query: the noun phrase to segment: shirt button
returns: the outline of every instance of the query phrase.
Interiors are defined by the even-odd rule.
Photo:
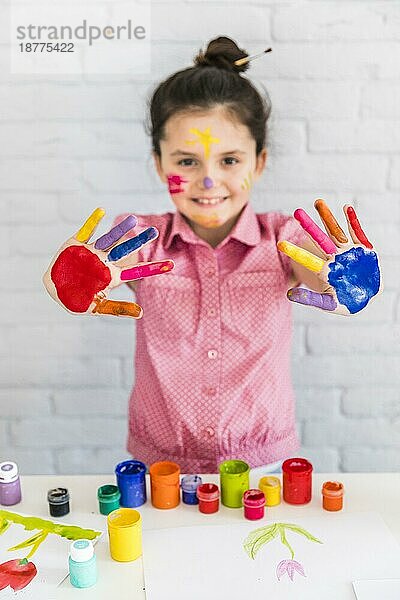
[[[215,275],[215,269],[211,268],[207,270],[207,275],[209,276],[211,276]]]
[[[215,350],[209,350],[207,354],[208,358],[211,359],[216,359],[218,356],[218,352]]]
[[[209,308],[207,312],[207,315],[211,317],[214,317],[216,314],[216,309],[214,308]]]
[[[211,427],[207,427],[205,431],[206,431],[206,434],[210,437],[214,436],[215,432],[213,428]]]
[[[217,392],[217,389],[214,387],[204,387],[202,390],[202,392],[203,394],[211,397],[211,396],[215,396]]]

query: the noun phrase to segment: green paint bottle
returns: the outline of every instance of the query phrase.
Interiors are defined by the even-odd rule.
[[[93,545],[91,541],[86,539],[79,539],[71,543],[70,550],[69,563],[70,581],[73,586],[77,588],[85,588],[93,586],[97,580],[97,571],[96,558]]]
[[[98,490],[97,493],[99,504],[99,509],[101,514],[106,515],[120,507],[120,500],[121,494],[118,487],[114,485],[109,484],[101,486]]]
[[[242,501],[244,492],[248,490],[250,486],[249,479],[250,468],[248,464],[241,460],[228,460],[221,463],[219,467],[220,475],[221,501],[223,505],[232,508],[239,508],[243,506]]]

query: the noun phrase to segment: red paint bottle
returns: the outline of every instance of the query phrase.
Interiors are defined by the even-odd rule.
[[[265,494],[261,490],[257,489],[248,489],[243,495],[244,517],[250,520],[256,520],[260,519],[264,517],[265,507]]]
[[[303,458],[292,458],[284,461],[282,466],[283,478],[283,497],[284,501],[290,504],[305,504],[310,502],[312,494],[312,472],[313,468],[310,462]]]
[[[219,509],[219,489],[217,485],[212,483],[205,483],[197,487],[197,497],[199,501],[199,509],[201,513],[208,514],[216,513]]]

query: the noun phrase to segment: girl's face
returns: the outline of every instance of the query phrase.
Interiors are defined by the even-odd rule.
[[[155,155],[156,166],[161,179],[168,185],[171,198],[178,211],[185,216],[194,231],[202,238],[214,245],[223,239],[231,230],[249,199],[251,185],[261,176],[266,160],[265,149],[256,157],[256,144],[247,127],[234,119],[221,106],[205,112],[195,111],[176,114],[166,122],[164,138],[160,143],[161,157]]]

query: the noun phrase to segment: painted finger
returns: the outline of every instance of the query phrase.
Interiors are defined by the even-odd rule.
[[[154,227],[149,227],[138,235],[114,247],[110,252],[107,257],[108,260],[113,261],[117,261],[124,257],[132,252],[140,250],[144,245],[158,237],[158,230]]]
[[[96,306],[92,311],[92,313],[105,314],[116,316],[130,317],[138,319],[142,317],[143,313],[142,307],[136,303],[123,301],[117,301],[102,299],[95,299]]]
[[[287,292],[287,296],[290,301],[305,305],[316,307],[326,311],[333,311],[337,308],[337,304],[333,296],[327,293],[323,294],[319,293],[303,288],[292,288]]]
[[[345,205],[343,208],[348,224],[349,230],[354,243],[364,245],[366,248],[373,249],[373,246],[366,236],[359,222],[355,211],[353,207],[349,205]]]
[[[171,260],[161,261],[156,262],[137,265],[131,268],[125,269],[122,271],[120,277],[122,281],[132,281],[164,273],[172,270],[174,266],[174,262]]]
[[[113,245],[129,231],[129,230],[134,228],[137,224],[137,218],[133,215],[129,215],[120,223],[114,227],[107,233],[96,240],[94,247],[100,250],[105,250]]]
[[[277,244],[278,249],[285,254],[291,258],[291,259],[307,268],[309,270],[318,273],[321,271],[325,264],[325,261],[304,249],[297,246],[289,242],[285,241],[279,241]]]
[[[318,226],[311,218],[303,209],[300,208],[295,210],[294,216],[304,230],[311,238],[314,243],[316,243],[319,248],[328,255],[335,254],[337,250],[336,246],[333,242]]]
[[[102,218],[103,218],[105,214],[105,210],[102,208],[96,208],[76,234],[74,237],[78,241],[84,243],[88,241],[93,234]]]
[[[346,235],[338,223],[334,216],[325,202],[321,199],[317,199],[314,204],[314,206],[318,213],[328,233],[336,244],[340,247],[344,244],[348,244],[348,239]]]

